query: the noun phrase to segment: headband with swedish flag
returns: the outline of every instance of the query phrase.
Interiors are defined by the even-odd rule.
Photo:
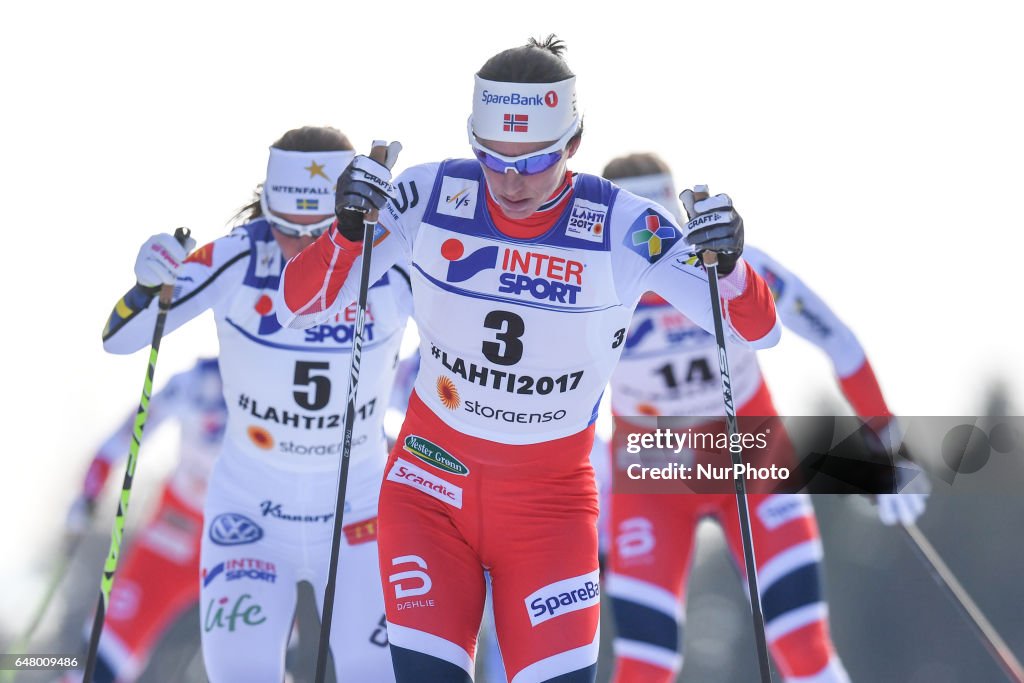
[[[276,214],[323,215],[333,214],[336,180],[355,155],[353,151],[298,152],[271,147],[266,178],[263,187],[263,202]]]

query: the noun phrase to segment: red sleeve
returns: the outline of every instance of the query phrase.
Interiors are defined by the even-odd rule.
[[[848,376],[839,378],[839,382],[844,395],[853,408],[857,415],[863,418],[879,416],[888,418],[892,416],[883,396],[881,389],[869,361],[865,359],[864,363],[854,372]]]
[[[282,276],[282,293],[285,304],[292,313],[298,315],[314,314],[327,309],[332,305],[345,281],[353,263],[361,251],[361,243],[348,240],[336,231],[336,221],[329,229],[288,263]]]
[[[747,340],[757,341],[769,334],[776,325],[777,319],[774,299],[767,285],[758,273],[744,260],[746,286],[739,295],[731,299],[722,299],[723,308],[734,330]]]

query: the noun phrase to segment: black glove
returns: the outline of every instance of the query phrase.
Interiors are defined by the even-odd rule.
[[[732,272],[742,253],[744,242],[744,229],[742,217],[734,210],[731,199],[725,193],[702,199],[696,197],[694,192],[707,194],[706,186],[697,186],[692,190],[684,190],[679,196],[688,217],[688,222],[685,227],[687,242],[698,251],[712,251],[717,253],[718,269],[719,274],[725,276]]]
[[[394,198],[394,188],[391,183],[392,176],[390,170],[402,146],[395,142],[387,146],[387,158],[383,164],[365,155],[357,155],[339,176],[336,187],[336,200],[335,213],[338,219],[338,231],[347,239],[357,241],[362,240],[364,215],[371,210],[383,208],[387,201]],[[375,141],[374,145],[384,146],[384,142]]]

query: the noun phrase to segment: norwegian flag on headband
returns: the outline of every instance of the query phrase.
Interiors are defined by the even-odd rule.
[[[526,114],[513,114],[505,113],[503,121],[503,132],[528,132],[528,122],[529,116]]]

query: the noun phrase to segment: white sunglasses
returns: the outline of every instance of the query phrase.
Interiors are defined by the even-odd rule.
[[[289,237],[300,237],[307,236],[318,237],[334,222],[335,216],[331,215],[318,222],[310,224],[300,224],[289,221],[271,212],[264,192],[260,192],[260,205],[263,216],[276,230]]]

